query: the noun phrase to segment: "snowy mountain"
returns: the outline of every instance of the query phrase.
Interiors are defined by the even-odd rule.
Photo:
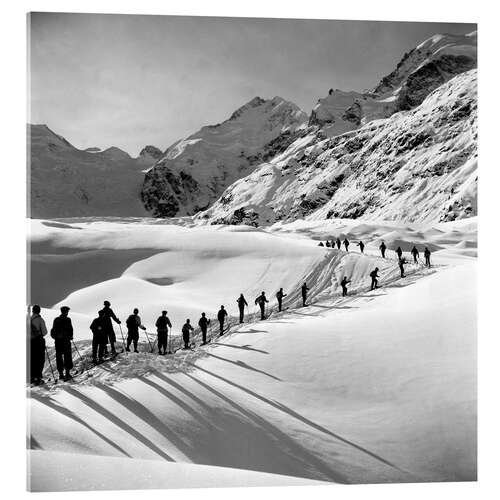
[[[477,66],[477,31],[464,36],[437,34],[403,55],[393,72],[382,78],[378,85],[371,90],[363,93],[352,91],[347,92],[337,89],[330,89],[328,96],[318,100],[318,104],[313,109],[308,124],[322,126],[329,137],[356,129],[374,119],[386,118],[401,110],[408,110],[422,103],[427,95],[453,77]]]
[[[118,148],[112,147],[102,151],[98,148],[90,148],[86,150],[79,150],[62,137],[56,134],[45,125],[28,125],[28,139],[30,198],[29,216],[35,218],[108,215],[106,216],[143,216],[147,215],[140,199],[140,189],[144,175],[142,171],[152,165],[162,153],[153,146],[147,146],[136,159]]]
[[[278,97],[268,100],[256,97],[236,111],[223,123],[203,127],[196,133],[170,146],[163,157],[146,173],[141,196],[147,210],[153,215],[159,217],[169,217],[177,215],[191,215],[211,205],[232,182],[250,173],[255,166],[274,155],[276,151],[274,141],[281,134],[289,135],[307,122],[307,115],[294,104]]]
[[[255,225],[270,223],[280,220],[335,218],[375,218],[405,221],[446,221],[476,215],[477,172],[477,71],[472,70],[455,77],[434,91],[415,109],[398,113],[386,119],[375,120],[358,129],[329,139],[320,128],[311,128],[298,131],[296,140],[290,144],[284,152],[257,167],[251,174],[231,185],[211,208],[198,216],[198,220],[208,220],[212,223],[249,223]]]

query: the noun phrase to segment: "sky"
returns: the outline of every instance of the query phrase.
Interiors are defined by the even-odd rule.
[[[477,29],[475,24],[414,23],[350,21],[226,18],[84,14],[33,13],[28,17],[29,53],[29,122],[45,124],[79,148],[117,146],[135,157],[146,144],[153,144],[163,150],[174,142],[195,132],[205,125],[218,123],[228,118],[234,111],[257,95],[263,98],[282,97],[295,103],[309,113],[319,97],[324,97],[330,88],[361,91],[375,86],[382,77],[392,71],[404,53],[435,33],[465,34]]]

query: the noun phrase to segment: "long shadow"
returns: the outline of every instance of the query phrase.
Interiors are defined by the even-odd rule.
[[[365,448],[351,441],[350,441],[312,421],[292,410],[280,403],[260,395],[240,385],[212,372],[208,370],[195,365],[197,369],[210,375],[234,387],[279,410],[284,412],[293,417],[315,429],[328,435],[364,453],[381,462],[402,472],[397,466],[389,461]]]
[[[76,415],[71,411],[62,406],[57,404],[50,398],[44,398],[32,392],[31,397],[34,399],[47,406],[53,410],[73,420],[87,429],[96,435],[108,444],[114,448],[127,457],[131,457],[132,456],[123,449],[104,435],[92,427],[85,421]]]
[[[224,344],[219,342],[214,342],[211,344],[217,346],[221,346],[239,349],[250,351],[257,352],[264,354],[269,354],[269,352],[251,347],[248,345],[239,346],[239,345]]]
[[[202,381],[197,379],[190,374],[184,374],[189,378],[234,408],[244,416],[255,423],[278,441],[280,449],[288,448],[288,455],[302,463],[306,470],[308,465],[313,465],[317,471],[329,479],[339,483],[348,483],[347,478],[338,472],[333,470],[320,459],[307,450],[274,425],[257,414],[243,407],[228,397]]]
[[[197,413],[194,409],[182,400],[166,390],[166,389],[162,387],[148,378],[144,377],[139,377],[140,381],[158,391],[163,396],[171,400],[187,413],[197,420],[202,422],[208,428],[216,428],[213,422],[207,420],[202,416]],[[174,383],[169,380],[169,379],[159,372],[154,372],[153,375],[162,380],[181,390],[179,385]],[[203,401],[198,398],[197,397],[196,402],[206,408],[211,409]]]
[[[259,330],[252,328],[247,329],[249,330],[238,330],[230,333],[269,333],[265,330]]]
[[[135,400],[111,387],[100,383],[97,387],[107,394],[113,399],[126,408],[135,415],[151,426],[170,441],[180,450],[187,454],[189,457],[190,453],[186,453],[187,448],[191,452],[193,451],[192,447],[183,441],[154,414],[147,408],[136,400]]]
[[[266,372],[255,368],[242,361],[233,361],[223,357],[215,355],[216,354],[207,353],[209,356],[215,358],[219,360],[224,361],[239,367],[243,368],[262,374],[271,378],[278,381],[282,381],[281,379]]]
[[[148,448],[154,451],[161,457],[168,461],[174,462],[174,459],[162,450],[151,441],[121,419],[105,408],[82,393],[70,387],[66,387],[63,389],[76,398],[80,400],[90,408],[132,436]]]

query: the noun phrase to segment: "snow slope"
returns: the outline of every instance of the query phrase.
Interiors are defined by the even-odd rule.
[[[29,199],[28,216],[35,218],[103,215],[114,216],[143,216],[147,214],[140,200],[140,191],[143,175],[142,170],[152,165],[158,158],[158,150],[152,146],[145,147],[138,158],[132,158],[125,152],[115,147],[100,151],[79,150],[62,137],[56,134],[45,125],[28,125],[28,164]]]
[[[253,166],[273,154],[272,141],[282,133],[292,131],[304,124],[307,120],[307,115],[294,104],[278,97],[268,100],[256,97],[234,112],[230,118],[219,124],[204,127],[194,134],[170,146],[163,157],[146,173],[142,190],[142,199],[147,210],[154,216],[169,217],[180,215],[189,215],[209,206],[229,184],[251,172]]]
[[[122,357],[93,371],[93,376],[79,383],[29,390],[30,444],[32,450],[32,484],[38,490],[106,487],[109,457],[138,458],[138,467],[174,475],[176,463],[192,463],[270,473],[315,480],[351,483],[407,481],[474,480],[476,475],[475,448],[476,353],[475,332],[476,219],[442,224],[403,226],[383,221],[370,223],[343,220],[278,223],[265,231],[249,227],[174,227],[145,220],[120,224],[116,222],[32,222],[32,241],[38,249],[64,255],[93,248],[123,251],[147,247],[159,251],[153,257],[141,257],[114,279],[74,291],[63,301],[72,307],[71,316],[89,319],[106,294],[121,317],[137,304],[147,321],[151,302],[155,313],[164,304],[175,318],[174,331],[178,332],[180,318],[203,307],[215,307],[227,297],[230,315],[237,313],[234,301],[241,290],[250,298],[262,288],[271,296],[280,285],[289,293],[284,313],[275,313],[266,321],[232,326],[228,335],[202,348],[168,357],[153,356],[146,352]],[[428,271],[420,265],[407,265],[407,278],[401,279],[391,250],[384,261],[376,249],[383,238],[391,249],[400,244],[406,252],[415,243],[432,247],[434,268]],[[346,235],[354,243],[360,238],[367,242],[366,255],[317,247],[317,239]],[[86,455],[102,457],[103,468],[94,485],[84,481],[74,472]],[[88,353],[88,324],[77,322],[75,338],[83,353]],[[229,484],[276,484],[276,478],[235,476]],[[311,306],[300,309],[298,287],[304,278],[311,286]],[[368,292],[368,273],[376,264],[381,270],[381,289]],[[343,275],[350,276],[352,297],[340,298],[338,282]],[[122,487],[143,487],[145,480],[128,476]],[[183,485],[182,477],[168,483],[158,480],[147,484],[165,487]],[[208,485],[205,473],[201,471],[189,484]],[[227,486],[223,470],[214,482]],[[48,462],[59,464],[57,469],[45,466],[44,453]],[[163,283],[150,289],[152,279]],[[67,461],[61,453],[77,455]]]
[[[236,224],[244,223],[256,225],[269,224],[279,220],[345,218],[380,219],[411,222],[426,222],[445,221],[469,217],[477,214],[477,70],[472,70],[456,76],[435,90],[415,109],[399,112],[386,119],[373,121],[356,130],[331,138],[312,128],[305,130],[292,143],[286,142],[283,152],[259,166],[249,175],[229,186],[213,206],[195,217],[201,222]]]

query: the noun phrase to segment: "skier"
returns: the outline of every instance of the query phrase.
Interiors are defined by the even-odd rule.
[[[341,247],[341,241],[337,236],[336,243],[337,249],[340,249]]]
[[[385,258],[385,252],[387,247],[386,246],[384,241],[382,241],[381,246],[380,244],[379,248],[381,252],[382,257]]]
[[[282,302],[284,297],[288,295],[283,293],[283,288],[280,288],[278,292],[277,291],[276,296],[278,303],[278,311],[281,312],[282,310]]]
[[[159,355],[164,355],[167,353],[168,337],[168,328],[172,328],[172,325],[167,315],[167,311],[164,310],[158,318],[155,324],[157,331],[157,335],[158,349]]]
[[[67,306],[60,307],[61,315],[54,319],[53,325],[50,333],[55,342],[56,358],[56,364],[60,379],[67,381],[71,380],[71,376],[70,371],[73,367],[71,342],[73,339],[73,329],[71,320],[68,315],[70,308]]]
[[[377,278],[379,277],[378,273],[379,269],[377,266],[370,274],[371,280],[371,290],[378,288],[378,282]]]
[[[36,385],[39,385],[44,383],[42,376],[45,359],[45,353],[46,345],[44,337],[47,335],[47,330],[45,322],[40,314],[41,309],[39,305],[34,305],[32,308],[32,314],[30,320],[30,349],[29,353],[30,359],[30,382]]]
[[[261,320],[265,320],[265,304],[269,302],[268,301],[265,295],[265,291],[262,291],[261,295],[259,295],[255,300],[255,304],[257,305],[258,304],[260,308],[261,316]]]
[[[182,328],[182,332],[184,344],[184,349],[189,349],[190,347],[190,331],[194,330],[191,324],[190,323],[190,319],[186,319],[186,323],[184,324]]]
[[[430,268],[431,267],[430,258],[431,253],[427,246],[426,248],[425,246],[424,254],[425,260],[425,265]]]
[[[343,298],[344,297],[347,296],[347,284],[351,282],[351,280],[348,280],[346,276],[345,275],[341,281],[342,293]]]
[[[346,237],[343,242],[343,243],[345,247],[346,252],[348,252],[349,241],[348,241]]]
[[[401,260],[403,252],[400,246],[398,246],[397,250],[396,248],[396,253],[398,257],[398,260]]]
[[[245,306],[249,306],[248,305],[245,298],[244,298],[243,294],[240,294],[240,296],[237,300],[239,311],[239,322],[240,324],[243,323],[244,317],[244,310]]]
[[[202,345],[205,345],[207,342],[207,338],[206,340],[208,325],[210,324],[210,320],[206,318],[206,316],[205,312],[202,312],[201,318],[199,320],[198,324],[200,327],[202,334]]]
[[[301,288],[301,290],[303,306],[304,308],[307,304],[306,303],[307,297],[307,293],[309,290],[305,281]]]
[[[131,343],[133,342],[134,348],[134,352],[138,353],[137,346],[139,338],[139,327],[144,331],[146,330],[146,327],[142,325],[140,316],[138,315],[139,309],[135,308],[132,315],[127,318],[126,324],[128,331],[126,351],[129,352]]]
[[[219,322],[220,334],[220,336],[222,336],[224,332],[224,325],[225,319],[228,315],[228,314],[223,305],[221,305],[221,309],[218,311],[217,318]]]
[[[363,253],[364,253],[364,250],[365,246],[363,242],[362,241],[358,241],[360,242],[356,245],[360,247],[360,252]]]
[[[326,247],[330,248],[331,246],[330,242],[327,240],[326,239],[326,244],[325,242]]]
[[[399,259],[399,265],[401,276],[401,278],[403,278],[405,277],[404,272],[404,264],[406,263],[406,259],[404,257]]]
[[[415,245],[413,247],[411,251],[412,256],[413,256],[414,261],[415,265],[418,261],[419,256],[419,252]]]
[[[324,246],[323,242],[320,241],[318,245],[318,246],[323,247],[324,247]]]
[[[106,300],[104,303],[104,308],[100,311],[103,311],[103,321],[104,329],[107,339],[110,343],[112,356],[116,356],[116,351],[115,347],[116,337],[114,332],[112,322],[112,318],[117,324],[121,324],[121,322],[116,316],[110,306],[110,302]]]
[[[93,320],[90,326],[90,330],[91,330],[93,334],[92,345],[92,360],[95,365],[102,362],[104,358],[104,354],[107,341],[105,330],[104,319],[104,313],[102,310],[98,312],[98,317]]]

